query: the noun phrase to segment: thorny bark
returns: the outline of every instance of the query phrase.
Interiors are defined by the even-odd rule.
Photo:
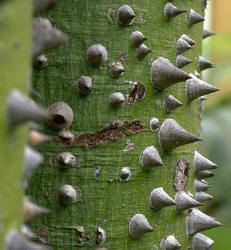
[[[125,3],[121,0],[110,2],[106,1],[84,1],[74,0],[67,2],[61,1],[52,9],[43,13],[54,24],[69,35],[69,41],[64,45],[47,53],[49,60],[49,65],[46,69],[40,70],[35,69],[33,76],[34,86],[41,96],[37,101],[47,106],[57,101],[65,101],[71,106],[75,114],[75,120],[70,129],[75,135],[75,141],[71,146],[54,142],[40,147],[40,151],[44,154],[45,164],[39,169],[29,185],[28,194],[34,198],[38,203],[51,209],[53,214],[38,219],[30,225],[36,231],[45,226],[49,235],[49,243],[57,249],[73,249],[81,245],[83,249],[97,249],[97,226],[103,227],[107,234],[107,239],[103,246],[109,249],[159,249],[161,240],[169,234],[174,234],[184,247],[190,246],[185,233],[185,216],[176,215],[173,206],[157,213],[151,210],[149,203],[149,195],[154,187],[162,187],[173,197],[175,192],[173,186],[174,169],[179,158],[184,158],[192,163],[194,144],[182,147],[169,154],[164,153],[159,146],[157,133],[151,133],[149,129],[149,121],[154,116],[159,118],[161,122],[168,117],[174,118],[185,128],[199,135],[199,122],[197,113],[198,103],[187,105],[184,94],[184,84],[178,84],[161,93],[153,91],[149,77],[151,62],[159,56],[163,56],[175,63],[176,54],[175,45],[176,40],[184,33],[196,40],[197,46],[193,50],[187,53],[187,57],[192,59],[201,54],[202,25],[196,25],[189,29],[187,22],[187,14],[181,15],[167,23],[163,16],[163,9],[166,3],[162,1],[147,1],[143,2],[135,0],[130,3],[136,14],[135,22],[130,27],[121,27],[117,22],[115,16],[116,8]],[[130,100],[136,98],[131,90],[131,82],[142,82],[145,86],[145,96],[142,100],[138,98],[134,104],[126,103],[123,107],[116,110],[109,107],[108,98],[112,92],[119,91],[130,96]],[[146,235],[137,241],[128,236],[128,224],[131,217],[137,213],[145,214],[154,228],[154,232]],[[139,157],[143,149],[152,145],[156,146],[161,154],[164,166],[149,172],[145,172],[140,168]],[[61,207],[56,204],[55,197],[57,189],[64,184],[70,184],[81,189],[82,195],[80,199],[70,207]],[[90,66],[86,61],[86,51],[92,44],[102,44],[107,48],[109,59],[105,66],[98,68]],[[56,154],[63,151],[70,151],[77,157],[82,156],[85,160],[84,166],[80,168],[71,168],[64,172],[59,170],[55,162]],[[129,40],[131,32],[135,30],[141,30],[148,39],[145,43],[152,51],[144,60],[138,60],[135,55],[135,50],[131,45]],[[93,88],[89,96],[85,97],[78,94],[72,84],[82,75],[92,76],[93,82]],[[117,128],[104,126],[116,120],[127,121],[138,120],[143,124],[137,133],[127,133]],[[118,79],[112,79],[108,71],[108,66],[113,62],[117,61],[122,52],[124,56],[123,63],[126,73]],[[164,108],[165,98],[167,94],[172,94],[185,105],[168,115]],[[128,183],[119,182],[119,175],[120,169],[125,166],[129,166],[132,172],[132,177]],[[197,12],[201,12],[201,0],[192,2],[176,3],[180,7],[186,9],[194,8]],[[128,138],[134,143],[134,150],[123,152]],[[192,191],[192,170],[189,174],[188,184],[184,189]],[[44,132],[56,136],[57,132],[43,124]],[[84,226],[84,236],[80,237],[76,230],[77,226]],[[193,72],[196,67],[196,62],[184,68],[188,72]],[[93,177],[97,169],[97,178]]]
[[[116,8],[125,3],[121,0],[111,1],[71,0],[73,1],[59,1],[56,6],[40,14],[49,18],[53,24],[69,35],[69,40],[65,45],[47,52],[49,60],[49,66],[43,70],[34,69],[33,78],[34,86],[41,96],[37,101],[46,107],[57,101],[65,101],[71,106],[75,114],[75,119],[70,129],[76,134],[74,145],[61,144],[56,141],[43,145],[39,149],[45,157],[45,162],[33,177],[29,184],[27,192],[37,203],[51,209],[51,214],[35,220],[31,223],[32,228],[38,233],[39,238],[58,249],[74,249],[80,245],[83,249],[95,249],[100,241],[101,235],[97,234],[97,227],[102,227],[107,232],[107,240],[102,246],[111,249],[159,249],[161,240],[169,234],[174,234],[185,249],[190,244],[185,233],[185,215],[176,215],[173,206],[158,212],[151,210],[149,203],[149,195],[154,187],[164,187],[165,191],[173,197],[175,192],[173,186],[174,169],[180,157],[192,162],[193,150],[196,145],[190,145],[184,146],[170,153],[163,152],[158,143],[157,133],[149,132],[149,122],[152,117],[158,117],[162,123],[168,117],[173,118],[185,128],[198,135],[199,131],[198,108],[197,101],[187,106],[184,94],[184,84],[177,84],[162,92],[155,92],[151,86],[149,74],[151,62],[159,56],[164,56],[174,63],[176,57],[175,42],[184,32],[196,41],[197,45],[193,50],[187,53],[187,57],[192,59],[201,54],[202,30],[201,24],[189,28],[186,13],[168,22],[163,18],[163,8],[167,2],[150,0],[143,2],[134,0],[129,4],[134,8],[136,15],[135,21],[130,27],[121,27],[117,22],[115,16]],[[128,236],[128,224],[131,217],[137,213],[141,213],[146,215],[154,230],[137,241]],[[142,171],[139,162],[139,157],[143,149],[152,145],[157,147],[164,162],[164,166],[149,172]],[[89,46],[98,43],[103,45],[108,49],[109,59],[105,66],[98,68],[90,66],[86,61],[86,51]],[[62,184],[69,184],[81,191],[81,196],[76,203],[68,207],[62,207],[56,204],[56,191]],[[134,49],[129,42],[130,35],[133,30],[141,30],[148,39],[145,43],[153,51],[142,60],[137,60]],[[84,159],[84,167],[60,171],[56,163],[56,153],[70,151],[75,155]],[[93,88],[91,94],[86,97],[80,96],[76,91],[73,84],[82,75],[87,75],[93,77]],[[115,91],[119,91],[125,94],[131,93],[130,98],[134,104],[128,103],[121,108],[114,110],[108,106],[108,96]],[[108,65],[117,60],[122,53],[126,55],[123,62],[126,71],[120,79],[112,79],[108,72]],[[169,114],[164,110],[165,98],[168,94],[172,94],[184,104],[181,108]],[[145,95],[143,99],[131,92],[130,82],[144,83],[146,88]],[[174,3],[180,7],[188,10],[192,8],[201,13],[201,0]],[[125,166],[129,166],[132,172],[132,179],[127,183],[119,182],[119,175],[120,169]],[[116,120],[124,121],[123,129],[113,128],[105,129],[104,125]],[[57,132],[42,122],[43,131],[57,137]],[[192,186],[193,173],[189,171],[189,179],[185,190],[193,191]],[[139,121],[138,127],[129,130],[125,121]],[[195,62],[184,68],[188,72],[194,72],[197,66]],[[134,149],[128,151],[124,150],[127,145],[127,138],[134,144]]]

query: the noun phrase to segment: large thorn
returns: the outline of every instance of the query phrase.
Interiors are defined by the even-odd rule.
[[[160,144],[165,150],[170,150],[180,146],[198,141],[200,141],[200,139],[180,126],[175,120],[171,119],[166,119],[162,124],[159,131],[158,135]]]
[[[66,34],[59,30],[53,27],[47,18],[37,18],[33,20],[33,24],[32,49],[32,55],[37,55],[47,49],[55,47],[67,41],[68,40],[68,36]]]
[[[186,96],[188,103],[192,102],[194,100],[199,97],[218,91],[219,90],[215,87],[201,80],[194,76],[194,77],[186,81]]]
[[[146,217],[142,214],[135,214],[131,219],[129,223],[129,231],[130,235],[134,238],[140,238],[143,234],[154,231],[153,230],[153,229],[149,223]]]
[[[19,91],[20,90],[15,89],[10,92],[10,93],[7,98],[7,119],[10,126],[14,126],[23,122],[28,121],[36,121],[46,119],[48,118],[48,114],[46,110],[45,110],[37,104],[31,99],[24,95]]]
[[[182,82],[186,80],[191,78],[191,76],[185,72],[178,68],[172,64],[170,62],[168,59],[161,57],[157,58],[152,64],[150,72],[150,77],[153,85],[157,90],[161,91],[179,82]]]
[[[188,209],[200,206],[202,205],[201,203],[194,199],[189,195],[183,191],[180,191],[176,193],[175,198],[176,203],[175,208],[178,213],[180,213],[187,209]]]
[[[207,215],[199,210],[195,208],[191,209],[190,209],[186,218],[186,232],[188,236],[192,236],[197,233],[205,230],[220,226],[222,225],[221,223],[217,221],[212,217]]]

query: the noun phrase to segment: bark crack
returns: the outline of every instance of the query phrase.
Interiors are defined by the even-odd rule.
[[[128,121],[115,120],[110,123],[106,124],[100,129],[95,132],[83,134],[81,135],[74,135],[75,137],[72,143],[68,143],[59,136],[57,137],[57,141],[61,143],[66,146],[83,147],[85,147],[90,148],[99,146],[99,145],[118,141],[121,137],[125,135],[128,136],[134,135],[143,131],[146,124],[142,121],[137,119],[136,120]]]

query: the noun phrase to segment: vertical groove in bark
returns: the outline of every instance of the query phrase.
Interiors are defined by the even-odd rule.
[[[1,85],[0,98],[0,124],[1,128],[0,133],[0,156],[0,177],[1,175],[0,188],[1,192],[0,199],[0,245],[2,248],[5,235],[9,228],[20,228],[21,221],[22,187],[23,161],[23,153],[26,140],[26,129],[25,125],[19,127],[13,131],[8,130],[6,118],[6,99],[9,93],[13,88],[17,88],[24,92],[28,89],[30,73],[31,69],[30,65],[31,33],[30,29],[31,23],[31,1],[28,0],[24,1],[11,0],[0,6],[0,14],[1,18],[0,29],[0,81]]]
[[[169,234],[174,234],[184,248],[189,245],[185,232],[185,215],[176,215],[173,207],[165,208],[158,212],[151,210],[149,203],[149,195],[153,188],[162,186],[174,198],[173,177],[175,168],[178,158],[184,158],[192,163],[193,151],[197,144],[188,145],[179,148],[171,153],[165,153],[160,149],[156,132],[152,133],[149,129],[149,122],[152,117],[158,117],[162,123],[168,117],[174,118],[181,126],[199,135],[198,102],[186,105],[184,83],[180,83],[171,87],[163,92],[154,92],[150,82],[149,73],[152,61],[159,56],[164,56],[175,64],[176,53],[175,48],[176,40],[184,33],[193,38],[197,44],[193,50],[184,54],[192,60],[201,53],[202,29],[202,24],[196,25],[189,29],[187,22],[187,16],[183,14],[168,22],[164,20],[163,11],[166,1],[146,1],[134,0],[129,3],[135,10],[136,16],[134,23],[128,27],[122,27],[118,25],[115,16],[116,8],[125,3],[121,0],[112,1],[104,0],[72,0],[68,1],[60,1],[53,9],[43,13],[55,25],[71,37],[66,44],[47,52],[50,63],[46,69],[39,70],[35,69],[33,74],[34,86],[41,95],[41,99],[37,101],[47,106],[57,101],[65,101],[74,109],[75,117],[71,130],[81,133],[93,132],[99,129],[105,124],[115,120],[131,120],[138,119],[145,122],[146,126],[143,132],[130,136],[123,136],[118,141],[93,148],[83,148],[67,147],[55,142],[40,147],[40,151],[44,154],[45,162],[33,177],[29,185],[28,194],[40,204],[49,208],[54,212],[50,215],[36,219],[31,225],[35,230],[39,230],[42,226],[46,227],[49,233],[49,243],[59,249],[75,249],[77,245],[77,234],[75,229],[77,225],[85,226],[86,236],[94,235],[94,240],[84,238],[82,249],[96,249],[96,233],[98,225],[107,231],[107,240],[103,246],[109,249],[152,249],[155,245],[157,250],[161,240]],[[132,105],[126,105],[116,110],[109,107],[108,100],[110,93],[119,91],[125,94],[129,94],[129,81],[135,81],[144,83],[146,87],[146,97]],[[155,230],[136,241],[128,236],[128,223],[131,217],[137,213],[145,214]],[[142,170],[139,163],[139,156],[143,149],[152,145],[157,147],[164,162],[163,166],[148,172]],[[57,189],[64,184],[70,184],[81,190],[81,198],[70,207],[61,207],[56,204],[55,198]],[[86,61],[86,51],[92,44],[102,44],[107,48],[109,57],[108,61],[103,67],[97,68],[90,66]],[[80,168],[73,168],[66,171],[60,171],[55,161],[56,154],[63,151],[69,151],[78,157],[83,156],[85,160],[84,166]],[[145,43],[152,51],[144,60],[138,61],[135,55],[135,50],[130,43],[130,33],[136,30],[142,31],[148,39]],[[90,95],[86,97],[80,96],[72,85],[82,75],[92,76],[93,82],[93,87]],[[125,53],[124,66],[126,71],[124,75],[118,79],[112,79],[107,68],[113,61],[117,61],[121,53]],[[168,94],[172,94],[184,105],[168,115],[165,110],[164,100]],[[176,6],[186,9],[194,8],[197,12],[201,12],[201,0],[193,1],[175,1]],[[125,166],[129,166],[132,172],[132,177],[128,183],[119,182],[119,175],[120,169]],[[134,143],[135,148],[127,153],[123,152],[128,138]],[[44,132],[55,136],[58,132],[50,128],[44,123]],[[196,61],[184,68],[188,72],[193,72],[197,65]],[[192,191],[192,170],[186,190]],[[100,166],[101,170],[97,178],[94,178],[95,169]]]

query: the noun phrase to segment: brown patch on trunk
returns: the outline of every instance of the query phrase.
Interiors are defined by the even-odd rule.
[[[74,140],[72,144],[67,144],[62,140],[58,137],[57,136],[57,141],[67,146],[82,147],[86,147],[90,148],[99,146],[99,145],[117,141],[124,135],[129,136],[134,135],[143,131],[145,126],[145,123],[139,120],[127,121],[116,120],[112,122],[107,124],[106,124],[100,129],[96,132],[83,134],[78,136],[76,135]]]
[[[85,235],[85,231],[83,226],[78,226],[75,228],[77,232],[77,246],[82,246],[83,244],[83,238]]]
[[[37,232],[37,236],[40,241],[45,244],[49,243],[49,234],[47,228],[44,226],[40,228]]]
[[[145,96],[145,91],[146,89],[144,84],[140,82],[132,82],[132,88],[129,94],[128,99],[128,104],[133,104],[138,100],[143,99]]]
[[[180,158],[177,162],[177,165],[175,167],[173,183],[174,188],[176,192],[184,190],[187,184],[189,176],[190,165],[189,161],[185,160],[184,158]]]

